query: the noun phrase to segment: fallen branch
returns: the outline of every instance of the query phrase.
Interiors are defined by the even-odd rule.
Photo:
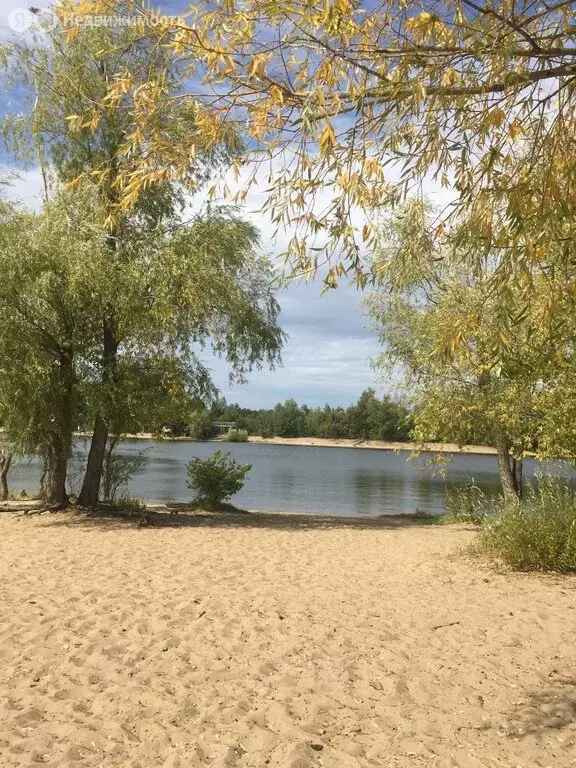
[[[432,627],[432,630],[436,630],[442,628],[458,625],[462,622],[459,621],[456,621],[444,624],[436,625]]]

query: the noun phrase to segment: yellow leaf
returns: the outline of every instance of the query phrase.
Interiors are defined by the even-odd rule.
[[[515,120],[508,126],[508,132],[511,138],[515,139],[519,136],[524,135],[524,130],[519,120]]]
[[[445,233],[446,229],[445,224],[442,220],[438,226],[435,231],[434,233],[436,237],[442,237]]]
[[[269,93],[272,101],[277,104],[284,104],[284,96],[281,88],[275,85],[272,85],[269,90]]]
[[[332,150],[336,143],[336,139],[334,130],[332,125],[329,121],[321,133],[319,139],[319,146],[321,154],[328,154]]]
[[[266,60],[264,54],[257,54],[251,61],[248,67],[248,75],[251,77],[263,77],[265,73]]]
[[[487,120],[488,124],[493,126],[498,127],[503,123],[506,118],[506,114],[501,108],[497,107],[488,113]]]
[[[441,82],[443,86],[447,86],[448,87],[452,86],[456,83],[457,79],[457,74],[455,70],[450,68],[443,73]]]

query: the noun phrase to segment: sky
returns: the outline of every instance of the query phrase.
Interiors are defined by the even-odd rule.
[[[280,324],[288,336],[283,352],[283,365],[275,370],[254,371],[246,384],[230,386],[226,363],[206,352],[201,357],[212,371],[214,381],[226,399],[251,408],[267,408],[290,397],[312,406],[328,404],[346,406],[356,401],[365,388],[373,385],[379,393],[394,392],[395,381],[382,381],[371,368],[370,362],[380,351],[377,341],[361,312],[363,293],[342,281],[339,288],[321,295],[322,280],[308,284],[294,283],[279,292],[278,299],[281,307]],[[256,192],[248,197],[242,213],[257,225],[261,231],[262,248],[274,261],[285,248],[291,232],[285,230],[274,240],[272,224],[258,211],[262,201]],[[0,42],[26,33],[26,27],[31,20],[26,0],[2,0],[0,11]],[[32,208],[39,208],[41,179],[38,169],[20,171],[9,193],[13,198]],[[167,14],[180,11],[187,5],[179,0],[153,4]],[[18,108],[18,103],[7,104],[6,97],[0,97],[0,110]],[[0,163],[4,169],[12,167],[10,159],[0,154]],[[44,9],[50,6],[48,0],[34,0],[34,6]]]

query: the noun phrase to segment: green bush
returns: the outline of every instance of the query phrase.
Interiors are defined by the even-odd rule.
[[[218,508],[226,500],[243,488],[246,476],[252,468],[251,464],[242,465],[235,460],[230,453],[226,453],[218,451],[206,459],[195,457],[188,462],[187,467],[189,478],[187,485],[197,493],[195,501],[198,505],[210,508]]]
[[[554,478],[544,478],[535,487],[529,487],[523,500],[506,506],[499,514],[486,517],[480,533],[480,549],[499,559],[513,569],[527,571],[531,570],[576,571],[576,492],[566,484]]]
[[[214,437],[215,433],[211,413],[207,410],[203,410],[201,411],[195,411],[190,414],[187,426],[187,430],[189,437],[195,440],[202,441],[208,440]]]
[[[230,429],[226,437],[226,441],[235,443],[240,442],[247,442],[249,436],[247,430],[241,429]]]
[[[467,485],[459,485],[447,488],[445,498],[445,507],[446,511],[442,522],[449,523],[471,523],[477,525],[481,525],[489,513],[494,511],[494,501],[490,500],[478,486],[471,484]]]
[[[128,495],[128,486],[131,479],[135,476],[141,474],[145,471],[148,460],[145,451],[141,451],[133,455],[124,455],[112,453],[107,456],[105,461],[102,482],[102,495],[104,502],[111,504],[115,503],[119,499],[125,500],[130,498]]]

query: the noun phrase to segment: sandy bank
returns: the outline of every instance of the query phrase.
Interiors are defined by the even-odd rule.
[[[395,442],[346,439],[329,439],[308,437],[294,438],[284,438],[280,437],[266,438],[258,436],[249,436],[249,442],[259,444],[323,447],[337,447],[352,448],[375,449],[393,451],[426,451],[438,453],[464,453],[492,455],[496,453],[495,449],[488,446],[470,445],[460,446],[456,444],[442,443],[427,443],[423,445],[407,442]],[[142,439],[151,440],[160,438],[150,433],[141,433],[126,436],[127,439]],[[190,441],[190,438],[175,438],[165,437],[159,439]],[[210,442],[223,442],[221,438]]]
[[[249,442],[279,445],[295,445],[325,447],[337,447],[354,448],[375,449],[393,451],[427,451],[441,453],[496,454],[495,449],[487,446],[470,445],[460,446],[456,444],[440,443],[428,443],[423,446],[407,442],[397,442],[375,441],[371,440],[361,441],[349,439],[334,439],[312,438],[305,437],[301,438],[284,438],[278,437],[266,438],[251,436]]]
[[[177,519],[181,527],[139,528],[120,520],[98,520],[63,514],[29,518],[2,512],[0,516],[0,763],[4,768],[42,764],[55,767],[280,768],[513,768],[576,766],[576,581],[569,578],[498,574],[458,554],[474,535],[468,530],[396,520],[357,520],[269,515],[228,515]]]

